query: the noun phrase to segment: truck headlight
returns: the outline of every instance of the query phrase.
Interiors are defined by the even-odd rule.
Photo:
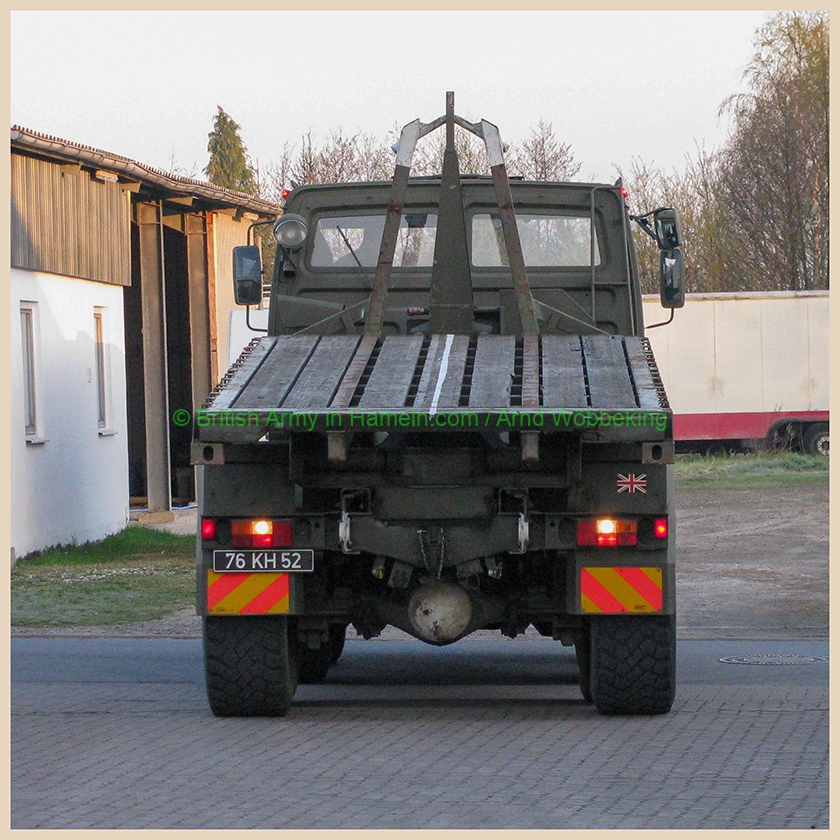
[[[279,246],[286,251],[293,251],[299,249],[306,240],[308,233],[308,227],[304,219],[296,214],[284,214],[275,223],[273,229],[275,238]]]

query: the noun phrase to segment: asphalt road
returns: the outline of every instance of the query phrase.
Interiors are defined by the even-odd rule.
[[[204,694],[200,642],[190,639],[96,639],[32,638],[12,640],[12,827],[61,829],[436,828],[658,828],[828,828],[828,642],[680,641],[679,687],[673,711],[662,717],[602,718],[579,695],[573,651],[547,639],[465,641],[448,648],[433,648],[416,641],[348,641],[343,658],[323,686],[300,686],[290,714],[282,719],[218,720],[209,713]],[[745,658],[758,664],[723,663],[725,657]]]

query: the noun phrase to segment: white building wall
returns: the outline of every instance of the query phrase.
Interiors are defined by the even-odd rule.
[[[127,526],[129,513],[123,306],[123,287],[37,272],[11,269],[11,544],[15,558],[54,545],[98,540]],[[24,372],[20,309],[31,302],[34,314],[34,348],[37,419],[36,433],[27,439],[24,403]],[[105,365],[106,425],[100,429],[94,325],[94,312],[102,311]]]

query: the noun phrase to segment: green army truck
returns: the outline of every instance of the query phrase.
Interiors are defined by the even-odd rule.
[[[247,347],[194,418],[193,462],[200,467],[197,608],[203,619],[207,692],[212,713],[221,716],[285,715],[298,684],[323,681],[341,654],[349,625],[367,640],[391,625],[431,645],[449,645],[482,628],[515,638],[529,627],[576,650],[582,694],[603,714],[655,714],[669,711],[675,690],[674,510],[672,415],[643,326],[640,283],[630,228],[635,220],[660,244],[662,304],[673,309],[683,303],[683,267],[677,211],[664,207],[642,216],[630,216],[621,184],[531,182],[508,177],[498,128],[485,120],[475,125],[454,114],[454,98],[448,93],[446,114],[431,123],[410,122],[400,134],[393,182],[296,186],[274,226],[277,249],[271,280],[268,330]],[[261,303],[265,286],[257,244],[233,249],[236,298],[243,305]],[[409,178],[416,141],[439,127],[447,133],[441,176]],[[486,141],[491,175],[460,174],[454,140],[456,127]]]

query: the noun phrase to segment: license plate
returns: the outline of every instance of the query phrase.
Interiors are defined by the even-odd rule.
[[[312,572],[314,568],[314,549],[273,550],[214,550],[213,555],[213,572]]]

